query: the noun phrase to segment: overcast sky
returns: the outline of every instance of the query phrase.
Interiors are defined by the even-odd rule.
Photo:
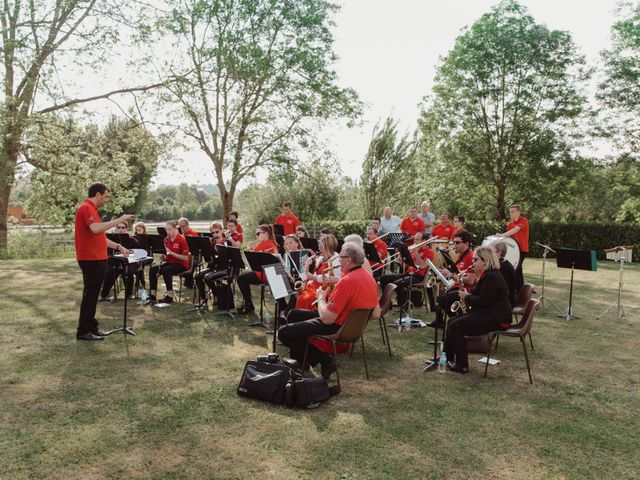
[[[363,157],[367,149],[373,127],[377,121],[392,115],[400,121],[402,130],[414,131],[421,99],[430,92],[438,59],[451,49],[462,28],[471,24],[498,2],[494,0],[344,0],[342,9],[336,18],[335,50],[340,59],[336,67],[342,85],[354,88],[366,105],[362,127],[353,129],[327,128],[321,133],[340,161],[345,174],[353,178],[359,177]],[[595,65],[600,51],[608,46],[616,0],[600,0],[589,2],[582,0],[521,0],[538,23],[546,24],[549,28],[569,31],[591,65]],[[180,160],[180,172],[161,168],[154,183],[215,183],[210,162],[195,149]]]

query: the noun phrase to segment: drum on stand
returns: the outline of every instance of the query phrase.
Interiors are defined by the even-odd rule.
[[[519,246],[516,241],[512,238],[508,237],[498,237],[493,235],[485,238],[482,243],[483,246],[486,246],[498,241],[501,241],[505,243],[507,247],[507,251],[505,255],[505,259],[509,261],[513,265],[514,269],[518,266],[520,259],[520,250]]]

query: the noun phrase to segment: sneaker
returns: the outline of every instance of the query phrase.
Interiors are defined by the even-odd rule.
[[[255,307],[251,304],[247,305],[246,305],[243,307],[238,309],[237,312],[239,314],[249,314],[255,311]]]
[[[143,302],[143,305],[155,305],[157,302],[157,300],[155,296],[149,296],[145,302]]]
[[[158,303],[162,303],[169,304],[173,303],[173,297],[167,295],[161,299]]]
[[[96,335],[92,332],[88,332],[82,335],[77,335],[76,339],[78,340],[89,341],[103,341],[105,337]]]

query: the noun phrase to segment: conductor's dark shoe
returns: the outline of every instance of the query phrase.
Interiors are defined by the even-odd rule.
[[[174,302],[173,297],[167,295],[161,299],[158,303],[170,304]]]
[[[77,335],[76,339],[78,340],[91,341],[100,341],[104,340],[104,337],[102,336],[95,335],[94,333],[90,332],[87,333],[82,335]]]
[[[243,307],[238,309],[237,312],[239,314],[249,314],[254,312],[255,311],[255,307],[252,305],[246,305]]]
[[[110,300],[109,298],[105,296],[101,296],[98,301],[101,302],[106,302]]]
[[[462,374],[466,374],[470,371],[468,367],[461,367],[457,365],[453,362],[447,362],[447,368],[452,371]]]
[[[330,363],[331,364],[325,365],[321,365],[321,376],[326,380],[328,380],[333,373],[337,371],[337,365],[335,360]]]
[[[104,337],[109,335],[103,331],[99,329],[96,330],[91,332],[92,333],[96,336],[100,337]]]

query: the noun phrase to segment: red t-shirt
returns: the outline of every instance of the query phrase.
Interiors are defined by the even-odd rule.
[[[188,270],[190,267],[190,262],[189,258],[190,254],[189,248],[185,238],[182,234],[178,233],[172,241],[169,236],[165,237],[163,241],[165,245],[165,247],[174,253],[181,255],[187,255],[188,258],[185,260],[180,260],[175,257],[171,255],[166,256],[165,262],[169,264],[182,264]]]
[[[301,225],[301,223],[297,216],[292,213],[289,216],[282,214],[278,216],[274,223],[283,226],[285,236],[295,234],[297,227]]]
[[[186,237],[187,236],[199,236],[199,233],[193,229],[191,228],[189,228],[189,230],[185,232],[184,230],[182,234],[182,235]]]
[[[445,238],[449,240],[453,239],[456,233],[456,229],[454,225],[450,223],[446,225],[439,223],[433,229],[431,235],[440,238]]]
[[[336,285],[327,303],[327,307],[330,312],[338,315],[335,322],[338,325],[342,325],[352,310],[357,309],[374,309],[378,303],[378,290],[376,282],[371,274],[362,268],[357,268],[342,276]]]
[[[456,263],[456,266],[459,272],[463,271],[469,267],[473,264],[473,252],[470,248],[460,257]],[[466,285],[465,288],[470,293],[472,286]],[[458,282],[454,282],[454,288],[458,288]]]
[[[435,259],[435,255],[433,251],[429,246],[425,246],[418,252],[412,252],[412,257],[417,266],[418,265],[417,258],[418,255],[424,262],[428,259],[432,261]],[[416,274],[424,277],[427,274],[429,267],[427,266],[423,268],[418,267],[418,269],[410,266],[406,266],[406,272],[409,273],[415,272]]]
[[[243,234],[237,231],[235,233],[231,233],[230,236],[233,242],[237,242],[242,243],[243,241]]]
[[[508,230],[519,226],[520,230],[512,235],[511,236],[518,244],[520,248],[521,252],[528,253],[529,241],[529,224],[528,220],[521,215],[517,221],[512,221],[508,223]]]
[[[384,261],[388,253],[388,247],[386,243],[381,240],[377,239],[373,241],[373,245],[377,252],[380,259]],[[375,263],[370,265],[373,268],[381,267],[384,264],[380,263]]]
[[[425,224],[421,218],[417,217],[413,220],[409,217],[405,217],[402,221],[400,226],[401,231],[407,233],[413,237],[416,233],[420,232],[424,232],[426,228]]]
[[[237,232],[242,234],[243,233],[243,229],[241,225],[238,223],[237,222],[236,227]]]
[[[105,232],[97,233],[93,233],[90,228],[91,223],[101,223],[101,219],[95,205],[87,198],[79,207],[76,213],[75,220],[75,247],[77,260],[89,260],[91,261],[107,259],[107,241]]]

